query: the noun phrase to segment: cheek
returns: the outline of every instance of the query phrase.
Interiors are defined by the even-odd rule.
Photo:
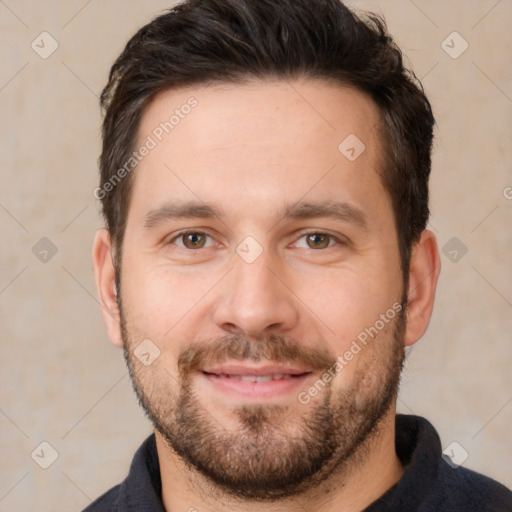
[[[160,351],[156,366],[163,366],[177,378],[177,361],[181,352],[191,340],[200,338],[210,331],[209,314],[212,308],[212,291],[219,279],[216,273],[212,272],[194,276],[163,265],[156,266],[150,262],[136,262],[127,260],[124,272],[122,285],[123,307],[128,332],[133,350],[142,340],[148,339],[155,343]]]
[[[335,376],[332,381],[333,390],[336,394],[343,393],[353,393],[358,396],[360,400],[374,396],[383,390],[389,382],[390,376],[394,374],[396,368],[398,355],[395,336],[398,316],[389,315],[384,321],[380,319],[362,330],[344,346],[344,352],[338,354],[333,370]]]
[[[369,393],[376,387],[384,371],[383,366],[388,359],[393,342],[394,330],[401,306],[400,301],[402,285],[400,280],[384,271],[383,263],[376,265],[367,264],[363,268],[332,272],[328,278],[322,280],[314,289],[303,287],[299,293],[304,302],[318,317],[317,323],[332,354],[338,359],[331,371],[333,375],[332,384],[334,390],[339,393],[350,388],[367,389]]]
[[[206,275],[199,279],[163,265],[156,265],[152,262],[143,259],[139,262],[126,261],[123,271],[123,299],[132,322],[149,327],[163,335],[200,302],[201,298],[207,291],[210,279]]]
[[[389,279],[389,275],[379,268],[368,265],[363,269],[337,270],[317,281],[315,286],[306,286],[302,284],[296,288],[298,294],[305,306],[304,311],[309,310],[313,317],[317,317],[317,323],[325,334],[326,339],[330,341],[333,351],[337,354],[343,353],[350,344],[361,332],[379,322],[381,317],[394,305],[400,296],[401,286],[399,282]],[[392,315],[395,311],[391,311],[388,316]]]

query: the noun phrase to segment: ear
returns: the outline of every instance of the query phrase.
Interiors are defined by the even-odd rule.
[[[409,274],[408,299],[406,312],[407,316],[407,322],[405,338],[405,345],[410,346],[420,339],[424,334],[429,324],[433,308],[436,288],[441,266],[439,254],[435,235],[429,230],[423,230],[419,240],[412,249]]]
[[[95,277],[95,281],[102,310],[102,314],[107,330],[110,341],[116,346],[121,348],[123,344],[120,322],[120,317],[114,270],[112,246],[109,232],[105,229],[100,229],[96,234],[93,245],[92,257]]]

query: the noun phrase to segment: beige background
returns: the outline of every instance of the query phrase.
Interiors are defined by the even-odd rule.
[[[109,345],[96,300],[90,254],[92,238],[101,221],[92,192],[97,183],[100,117],[97,97],[104,85],[111,64],[133,32],[170,3],[162,0],[70,0],[66,1],[0,0],[0,123],[1,157],[0,222],[1,226],[0,303],[2,396],[0,410],[0,511],[54,512],[80,510],[92,499],[124,478],[134,451],[151,430],[133,395],[121,351]],[[508,0],[391,0],[350,2],[356,8],[370,7],[383,14],[433,102],[438,124],[432,181],[432,229],[436,231],[441,249],[454,236],[469,249],[455,264],[443,253],[443,267],[433,319],[426,337],[413,348],[405,371],[399,405],[400,410],[426,416],[438,427],[444,447],[455,440],[470,454],[464,464],[512,486],[512,369],[512,187],[511,151],[512,95],[512,2]],[[48,31],[60,46],[48,59],[42,59],[30,46],[42,31]],[[39,467],[30,455],[44,440],[58,452],[58,459],[46,470]],[[440,45],[455,30],[470,44],[467,50],[455,60]],[[45,263],[31,249],[43,237],[49,238],[59,251]],[[48,461],[52,451],[44,446],[37,449],[33,458]],[[455,53],[463,42],[453,36],[446,41]]]

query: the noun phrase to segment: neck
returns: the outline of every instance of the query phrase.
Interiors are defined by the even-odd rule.
[[[379,424],[378,429],[365,446],[353,456],[347,471],[333,472],[331,476],[317,487],[305,493],[276,502],[268,502],[242,501],[226,494],[178,457],[159,433],[155,432],[162,484],[162,498],[165,510],[197,510],[203,512],[231,512],[243,510],[245,512],[268,512],[275,511],[278,505],[280,511],[289,512],[300,512],[311,509],[321,510],[325,512],[355,512],[364,509],[383,494],[402,477],[403,468],[395,452],[395,411],[393,406]]]

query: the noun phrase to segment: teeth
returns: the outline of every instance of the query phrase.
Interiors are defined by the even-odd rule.
[[[225,378],[229,378],[240,381],[245,382],[268,382],[274,380],[282,380],[280,379],[288,380],[292,378],[292,375],[286,374],[260,375],[262,376],[246,375],[226,375],[224,374],[219,377]]]

